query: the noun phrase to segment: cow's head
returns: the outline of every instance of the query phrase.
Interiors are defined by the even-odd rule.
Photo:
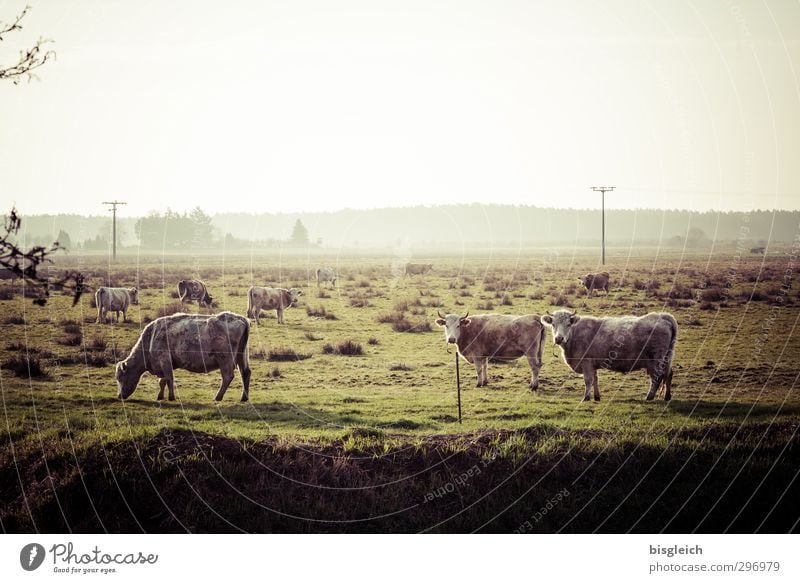
[[[208,308],[212,308],[213,306],[213,297],[207,294],[206,294],[202,301],[203,304]]]
[[[139,293],[138,288],[134,287],[128,289],[129,294],[130,296],[131,304],[136,305],[140,304],[139,303]]]
[[[299,299],[303,294],[302,290],[298,288],[291,288],[288,290],[289,298],[289,306],[295,306]]]
[[[562,345],[568,342],[571,328],[580,318],[575,312],[571,312],[567,310],[559,310],[552,314],[548,313],[541,318],[543,323],[552,329],[555,344]]]
[[[591,274],[586,274],[588,275],[581,276],[577,279],[585,286],[588,287],[592,284],[593,280],[593,275]]]
[[[437,325],[444,328],[446,341],[450,343],[456,343],[460,335],[461,327],[469,326],[471,321],[468,317],[468,312],[463,316],[456,314],[449,314],[445,316],[438,312],[439,318],[435,321]]]
[[[126,360],[117,363],[115,374],[118,387],[118,398],[124,400],[128,398],[135,390],[142,375],[136,373]]]

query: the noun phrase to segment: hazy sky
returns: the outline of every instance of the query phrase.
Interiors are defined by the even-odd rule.
[[[101,201],[116,198],[129,201],[123,215],[140,215],[151,209],[202,207],[210,211],[297,211],[463,202],[491,202],[580,207],[600,204],[590,185],[610,183],[619,189],[606,197],[608,206],[705,209],[800,208],[800,3],[795,0],[726,2],[722,0],[595,2],[351,0],[218,1],[76,0],[68,1],[0,0],[0,20],[7,22],[28,3],[34,6],[21,33],[8,34],[0,46],[0,63],[7,63],[39,35],[54,38],[58,59],[39,70],[40,82],[0,85],[0,204],[16,203],[24,213],[64,212],[103,213]]]

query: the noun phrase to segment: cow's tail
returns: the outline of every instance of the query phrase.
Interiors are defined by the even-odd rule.
[[[102,319],[104,301],[103,298],[105,289],[101,287],[101,288],[96,291],[95,295],[95,299],[97,310],[97,317],[96,322],[100,323]]]
[[[546,326],[542,323],[540,318],[540,331],[539,338],[538,357],[540,365],[541,365],[543,357],[543,352],[546,339]]]
[[[249,398],[249,387],[251,372],[249,364],[249,345],[250,323],[246,318],[244,322],[245,327],[238,344],[236,351],[236,363],[242,377],[243,387],[242,401],[247,401]]]
[[[315,271],[316,280],[318,288],[320,285],[320,270],[318,267]]]
[[[665,400],[671,399],[671,389],[673,373],[673,363],[674,353],[677,341],[678,333],[678,325],[676,319],[670,314],[662,314],[662,318],[670,325],[672,334],[667,354],[665,356],[665,370],[662,379],[665,389]]]
[[[248,318],[254,318],[253,312],[254,300],[254,289],[251,287],[248,291],[248,299],[247,312],[246,314]]]
[[[184,298],[185,297],[187,293],[185,281],[182,280],[178,282],[177,287],[178,292],[180,300],[183,302]]]

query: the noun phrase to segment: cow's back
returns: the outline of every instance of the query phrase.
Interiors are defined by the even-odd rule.
[[[498,314],[484,314],[470,317],[470,325],[461,328],[458,344],[460,352],[466,356],[493,356],[499,358],[518,358],[531,349],[536,347],[543,337],[543,327],[538,315],[528,315],[518,316]]]

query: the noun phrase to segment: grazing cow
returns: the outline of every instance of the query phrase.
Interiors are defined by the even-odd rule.
[[[295,305],[299,298],[303,294],[302,290],[295,288],[289,289],[253,286],[248,289],[248,302],[247,317],[255,319],[259,324],[259,316],[262,309],[267,310],[275,309],[277,313],[278,323],[284,325],[284,310]]]
[[[212,307],[213,298],[208,293],[206,285],[201,280],[182,280],[178,282],[177,287],[181,304],[197,301],[199,308],[204,306],[208,308]]]
[[[121,311],[123,316],[123,322],[127,319],[126,313],[130,305],[139,305],[138,291],[136,287],[128,288],[100,287],[95,294],[95,298],[97,309],[97,316],[96,323],[107,322],[107,316],[109,312],[117,312],[117,321],[118,319],[118,312]]]
[[[646,399],[651,401],[662,383],[665,387],[664,400],[671,400],[672,363],[679,328],[674,317],[667,313],[650,313],[641,317],[631,316],[598,318],[590,316],[580,316],[566,310],[559,310],[554,313],[543,316],[542,321],[552,329],[555,344],[561,347],[563,358],[572,370],[583,375],[585,384],[584,401],[590,400],[590,389],[594,386],[594,400],[600,401],[597,370],[601,368],[624,373],[645,368],[651,381]]]
[[[431,271],[434,265],[430,264],[407,263],[404,271],[404,275],[408,276],[415,275],[424,275]]]
[[[474,316],[453,314],[443,316],[440,312],[436,324],[444,329],[446,341],[456,344],[459,354],[466,360],[474,365],[477,373],[476,387],[488,385],[488,362],[490,358],[510,361],[525,355],[532,370],[531,389],[537,390],[539,371],[541,367],[545,331],[538,315],[513,315],[487,314]]]
[[[608,295],[608,287],[610,276],[608,272],[600,272],[602,273],[590,274],[578,278],[581,283],[585,286],[588,291],[588,296],[591,296],[594,290],[604,290]]]
[[[750,249],[750,253],[753,254],[759,254],[764,255],[766,250],[766,248],[762,246],[758,246],[760,247],[754,247]]]
[[[228,311],[215,315],[190,314],[180,313],[158,318],[146,326],[127,358],[116,365],[116,378],[119,389],[118,398],[125,400],[134,392],[143,373],[148,372],[159,378],[158,400],[163,400],[165,387],[169,388],[169,401],[174,400],[174,369],[181,369],[199,373],[206,373],[219,369],[223,379],[214,400],[221,401],[234,376],[235,368],[239,368],[243,383],[242,402],[248,401],[251,371],[249,367],[248,344],[250,325],[248,319]]]
[[[326,282],[330,282],[333,288],[336,288],[337,274],[333,267],[321,267],[316,269],[316,277],[318,288],[320,287],[321,283]]]

